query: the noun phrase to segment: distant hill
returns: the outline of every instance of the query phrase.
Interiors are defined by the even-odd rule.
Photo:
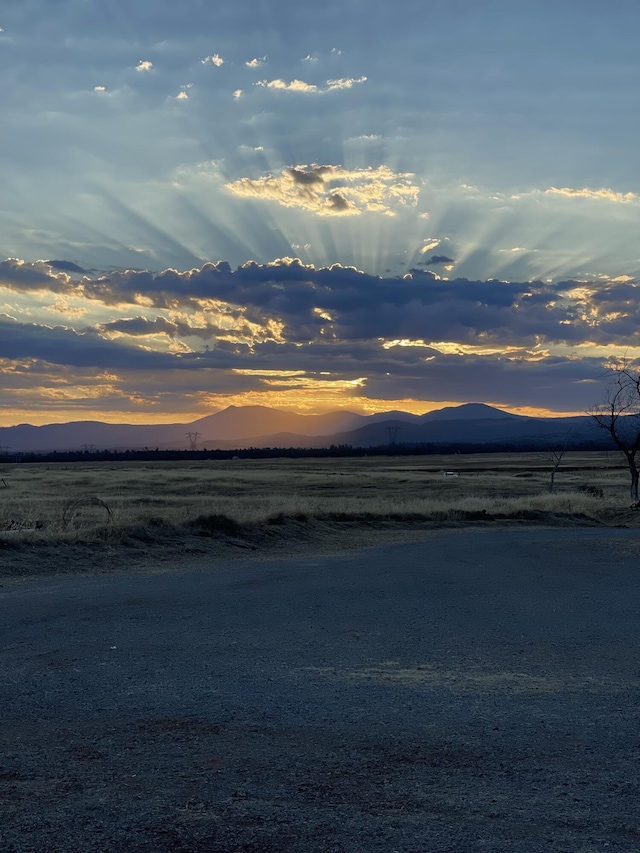
[[[427,421],[474,420],[504,418],[513,419],[518,419],[523,417],[480,403],[470,403],[455,407],[446,407],[426,413],[420,417],[422,421]]]
[[[200,419],[189,425],[190,430],[200,432],[204,441],[229,440],[282,432],[289,432],[301,435],[321,435],[355,428],[366,421],[366,417],[349,411],[337,411],[319,415],[305,415],[259,406],[236,407],[231,406],[219,412]]]
[[[189,423],[138,425],[82,421],[41,426],[23,425],[0,428],[0,446],[8,446],[12,452],[95,449],[100,450],[189,449],[188,433],[197,434],[197,447],[202,448],[295,447],[327,447],[331,445],[350,445],[364,448],[391,444],[456,443],[478,444],[527,442],[532,443],[564,439],[570,432],[574,440],[602,440],[602,435],[589,416],[568,418],[537,418],[515,415],[484,404],[472,403],[454,407],[447,407],[420,416],[394,411],[366,416],[343,410],[319,415],[303,415],[261,406],[231,407]]]
[[[545,443],[564,443],[569,435],[574,442],[595,441],[599,444],[603,442],[603,434],[588,417],[568,418],[529,418],[525,416],[512,416],[504,413],[505,417],[470,419],[465,418],[442,420],[435,419],[424,423],[416,423],[396,418],[369,423],[357,429],[323,436],[303,436],[291,433],[280,433],[231,442],[215,443],[216,447],[226,448],[273,447],[314,448],[342,445],[363,448],[391,445],[452,444],[521,444],[545,446]]]

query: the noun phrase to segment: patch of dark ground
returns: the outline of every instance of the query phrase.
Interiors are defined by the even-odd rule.
[[[50,543],[45,540],[21,541],[16,537],[0,536],[0,578],[5,579],[83,574],[88,575],[125,572],[172,571],[186,556],[192,565],[200,559],[210,567],[212,558],[226,561],[300,556],[309,554],[328,555],[381,545],[416,541],[436,531],[478,527],[640,527],[640,513],[630,511],[610,513],[604,521],[585,515],[572,515],[539,511],[524,511],[511,515],[490,515],[484,511],[460,512],[453,517],[427,520],[420,516],[399,515],[390,519],[364,515],[355,517],[333,515],[320,519],[303,519],[292,517],[276,516],[267,523],[246,528],[222,516],[199,518],[183,530],[150,529],[137,532],[116,542],[105,541]]]
[[[618,763],[616,773],[607,773],[598,759],[578,743],[546,752],[525,747],[516,752],[507,750],[497,734],[476,742],[439,741],[434,733],[390,738],[384,732],[286,728],[266,719],[262,724],[229,720],[218,723],[190,718],[81,721],[59,731],[54,743],[31,728],[4,730],[0,788],[5,815],[0,831],[3,853],[238,853],[373,853],[439,851],[593,851],[605,849],[636,853],[640,845],[638,810],[640,787],[629,755],[629,777]]]

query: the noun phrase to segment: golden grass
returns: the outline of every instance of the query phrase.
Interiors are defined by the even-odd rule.
[[[512,519],[537,513],[609,519],[618,511],[628,509],[628,474],[622,460],[614,454],[567,454],[565,467],[556,474],[556,493],[548,493],[548,464],[537,454],[491,454],[468,456],[376,457],[348,459],[284,459],[151,463],[5,464],[0,470],[0,539],[13,542],[125,542],[131,537],[156,538],[190,532],[230,534],[295,517],[299,522],[328,519],[338,522],[448,522],[481,520],[483,512],[492,517]],[[588,483],[602,489],[602,499],[579,491],[580,486]],[[459,471],[459,477],[444,477],[444,470]]]

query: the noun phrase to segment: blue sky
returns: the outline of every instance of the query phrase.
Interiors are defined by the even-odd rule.
[[[7,0],[0,13],[0,107],[0,257],[9,259],[0,268],[0,423],[77,419],[176,420],[176,414],[199,415],[226,405],[259,402],[307,411],[344,407],[367,411],[398,407],[421,411],[444,403],[480,400],[516,410],[584,411],[601,395],[603,367],[611,357],[637,357],[636,279],[640,271],[640,180],[637,167],[640,9],[636,2],[518,2],[330,0],[323,3],[242,0],[229,4],[153,0]]]

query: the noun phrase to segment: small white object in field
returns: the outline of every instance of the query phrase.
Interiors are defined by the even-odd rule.
[[[459,473],[451,471],[445,471],[444,474],[445,477],[459,477]]]

